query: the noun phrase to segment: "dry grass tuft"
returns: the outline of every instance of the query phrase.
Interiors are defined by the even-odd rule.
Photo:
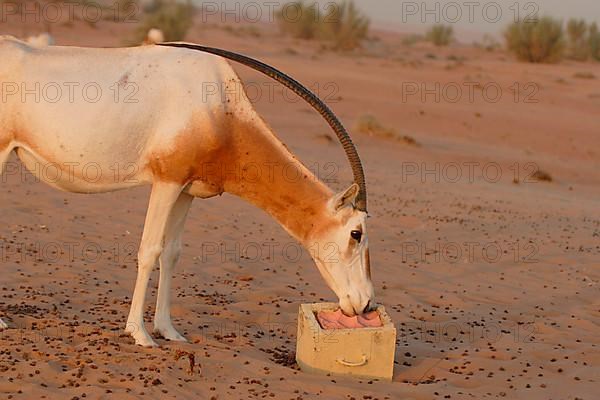
[[[345,0],[340,3],[328,3],[326,12],[322,12],[315,4],[298,1],[287,4],[277,12],[276,18],[279,22],[282,32],[299,39],[320,40],[325,44],[324,48],[339,51],[347,51],[357,49],[367,37],[369,31],[370,21],[355,5],[352,0]]]
[[[590,25],[588,35],[588,45],[590,50],[590,54],[593,59],[600,61],[600,32],[596,23],[595,22]]]
[[[396,140],[409,145],[416,146],[421,146],[413,137],[406,135],[398,135],[393,128],[389,128],[380,123],[374,115],[367,114],[359,117],[355,126],[355,130],[363,134],[369,135],[369,136]]]
[[[588,59],[590,53],[586,36],[588,32],[588,28],[586,23],[582,18],[581,20],[575,19],[570,19],[567,24],[567,31],[569,44],[568,49],[568,54],[569,58],[580,61],[584,61]]]
[[[396,134],[394,129],[383,126],[373,115],[367,114],[369,115],[363,115],[359,117],[356,123],[356,130],[361,133],[366,134],[370,136],[374,136],[388,138],[394,138]]]
[[[446,46],[450,44],[454,39],[454,31],[452,26],[440,24],[436,24],[427,31],[426,35],[426,39],[431,42],[437,46]]]
[[[508,49],[516,55],[519,60],[535,63],[552,63],[560,61],[563,56],[565,46],[563,30],[561,21],[548,17],[544,17],[539,19],[523,21],[523,20],[512,23],[505,32],[504,35]]]
[[[552,176],[548,173],[539,169],[532,174],[531,178],[532,178],[538,181],[547,182],[552,182],[553,180]]]
[[[589,72],[578,72],[574,74],[574,78],[591,80],[594,79],[596,79],[596,77],[593,73]]]

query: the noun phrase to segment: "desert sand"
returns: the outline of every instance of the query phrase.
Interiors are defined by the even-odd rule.
[[[136,275],[136,257],[149,191],[145,188],[96,195],[62,193],[28,176],[13,157],[14,169],[2,177],[0,314],[11,327],[0,332],[0,397],[16,399],[235,399],[258,398],[291,399],[597,399],[600,373],[600,124],[600,64],[565,61],[555,66],[519,63],[501,49],[491,52],[458,44],[441,50],[425,44],[403,45],[401,35],[376,31],[381,46],[351,56],[321,51],[318,44],[281,37],[275,25],[254,24],[258,37],[234,24],[195,24],[186,39],[248,54],[280,68],[319,92],[350,130],[365,165],[370,198],[369,239],[377,301],[385,305],[398,330],[394,379],[390,384],[304,374],[294,364],[296,317],[300,303],[336,301],[307,254],[267,214],[229,195],[194,202],[184,233],[184,249],[173,284],[173,323],[191,342],[184,345],[157,338],[160,349],[138,348],[123,331]],[[255,105],[290,149],[334,188],[341,190],[351,182],[350,169],[339,146],[320,117],[277,85],[272,99],[263,90]],[[135,26],[102,21],[94,28],[78,21],[73,26],[55,25],[52,32],[58,45],[121,46]],[[466,89],[457,101],[406,93],[409,88],[471,84],[475,93],[472,102]],[[352,128],[362,114],[373,114],[384,126],[395,129],[396,137],[361,134]],[[42,32],[41,24],[0,23],[0,33],[22,35]],[[235,65],[246,84],[269,88],[268,78]],[[147,302],[147,325],[151,329],[158,274],[154,272]],[[498,102],[487,101],[482,90],[491,81],[503,90]]]

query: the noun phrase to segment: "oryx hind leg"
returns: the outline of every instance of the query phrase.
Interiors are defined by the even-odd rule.
[[[1,176],[4,171],[6,166],[7,166],[10,155],[13,150],[13,146],[6,146],[2,147],[0,144],[0,174]],[[1,145],[1,141],[0,139],[0,143]]]
[[[14,149],[10,146],[5,146],[4,148],[0,148],[0,176],[3,173],[6,165],[10,156],[11,152]],[[0,329],[4,329],[8,328],[8,326],[0,317]]]
[[[163,251],[165,235],[170,215],[183,189],[179,184],[156,182],[152,188],[142,237],[138,253],[138,272],[130,311],[127,322],[126,331],[131,334],[137,344],[147,347],[157,346],[144,327],[144,301],[150,276],[157,259]]]
[[[160,274],[156,307],[154,321],[154,331],[158,333],[168,340],[179,341],[186,341],[185,337],[178,333],[172,324],[170,310],[171,283],[174,268],[179,259],[181,248],[181,238],[185,221],[194,196],[185,193],[181,193],[172,209],[165,232],[164,247],[159,258],[160,264]]]

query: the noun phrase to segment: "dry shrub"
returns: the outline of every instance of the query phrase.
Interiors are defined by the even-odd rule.
[[[576,60],[584,61],[591,57],[593,59],[600,60],[600,33],[597,25],[595,22],[588,25],[583,19],[580,20],[570,19],[567,25],[567,30],[569,38],[569,57]]]
[[[281,31],[298,39],[319,40],[326,42],[329,48],[343,51],[352,50],[361,46],[362,41],[368,36],[370,21],[355,5],[353,1],[344,0],[342,3],[329,4],[327,12],[321,12],[316,4],[306,4],[302,1],[298,1],[287,4],[276,13],[276,18],[279,22]]]
[[[588,45],[590,52],[591,57],[596,60],[600,61],[600,33],[597,25],[595,22],[590,25],[589,29],[588,38]]]
[[[516,55],[519,60],[537,63],[551,63],[561,61],[564,50],[564,35],[561,21],[556,20],[550,17],[542,17],[542,18],[530,20],[523,20],[512,23],[505,32],[504,35],[508,49]]]
[[[360,10],[355,5],[353,1],[344,1],[341,5],[333,8],[333,12],[325,18],[324,22],[325,38],[332,41],[334,49],[343,51],[352,50],[360,46],[362,41],[366,38],[369,30],[370,22],[368,18],[362,14]]]
[[[306,5],[301,0],[288,4],[276,12],[275,16],[280,25],[280,29],[285,33],[297,38],[310,40],[318,37],[322,22],[322,17],[318,9],[315,5]]]
[[[589,48],[587,38],[588,28],[586,23],[583,19],[579,20],[575,19],[570,19],[567,24],[567,30],[569,42],[569,51],[568,53],[569,57],[575,60],[584,61],[589,57]]]
[[[187,32],[193,24],[194,6],[189,2],[184,4],[180,3],[175,0],[153,0],[145,9],[145,15],[135,34],[134,42],[139,44],[143,41],[149,30],[153,28],[160,29],[163,33],[166,41],[176,41],[183,40]]]
[[[431,42],[437,46],[447,46],[453,41],[454,37],[454,31],[452,26],[439,24],[433,26],[427,31],[426,35],[426,39]]]

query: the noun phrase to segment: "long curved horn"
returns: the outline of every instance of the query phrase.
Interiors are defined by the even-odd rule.
[[[363,168],[357,151],[348,133],[340,121],[327,105],[308,89],[299,82],[282,72],[262,62],[240,54],[221,49],[185,43],[160,43],[157,45],[172,47],[185,48],[213,54],[235,61],[254,69],[272,78],[290,89],[307,102],[316,110],[321,114],[336,134],[344,149],[353,171],[354,180],[359,186],[359,191],[356,201],[356,206],[359,210],[367,212],[367,195],[365,178]]]

